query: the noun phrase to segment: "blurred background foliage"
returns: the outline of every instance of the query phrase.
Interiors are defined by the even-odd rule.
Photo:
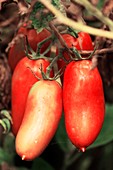
[[[46,149],[39,158],[32,161],[22,161],[20,157],[16,154],[15,149],[15,143],[14,145],[15,140],[11,132],[6,135],[2,134],[2,127],[0,127],[0,169],[3,170],[76,170],[113,170],[113,163],[112,159],[113,151],[113,58],[112,54],[104,54],[102,58],[99,59],[98,64],[99,69],[103,80],[105,96],[106,104],[106,111],[104,124],[100,134],[94,143],[87,149],[85,153],[80,152],[72,145],[67,136],[65,129],[64,121],[64,117],[62,116],[59,127],[54,137]],[[8,44],[12,39],[14,35],[15,30],[16,30],[15,26],[18,22],[20,18],[16,18],[13,23],[13,24],[8,26],[4,28],[4,32],[0,27],[0,51],[1,57],[6,54],[5,50]],[[8,10],[11,10],[10,15],[13,15],[13,11],[18,13],[17,5],[9,0],[0,12],[0,22],[4,21],[4,19],[10,18]],[[103,26],[101,22],[94,18],[90,16],[90,13],[84,9],[84,18],[88,25],[99,28]],[[90,2],[102,11],[104,6],[107,0],[93,0]],[[31,20],[32,20],[35,28],[39,27],[40,23],[36,20],[35,15],[35,10],[39,9],[39,5],[33,12],[31,16]],[[8,96],[8,105],[4,107],[10,110],[10,91],[7,95]],[[6,71],[5,76],[11,77],[11,73],[6,66]],[[106,47],[110,44],[106,41],[101,48]],[[48,21],[52,20],[52,15],[48,13]],[[92,36],[92,40],[95,42],[96,37]],[[30,0],[26,0],[25,2],[31,2]],[[44,25],[46,28],[45,20],[44,20]],[[55,3],[60,2],[56,0]],[[110,43],[112,46],[113,44],[111,41]],[[10,78],[8,82],[10,83]],[[8,86],[9,90],[11,88]]]

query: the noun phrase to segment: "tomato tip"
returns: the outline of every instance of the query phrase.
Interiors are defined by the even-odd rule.
[[[86,150],[86,148],[85,147],[82,147],[81,146],[80,151],[85,152]]]
[[[25,160],[25,155],[22,155],[22,160]]]

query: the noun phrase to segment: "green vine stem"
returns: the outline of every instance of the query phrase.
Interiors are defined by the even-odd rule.
[[[42,59],[42,58],[50,61],[53,59],[50,57],[46,57],[45,54],[50,51],[50,49],[52,45],[52,43],[50,43],[50,46],[46,49],[48,50],[45,50],[41,55],[40,53],[40,49],[44,43],[45,43],[50,40],[54,40],[53,39],[52,37],[54,36],[51,36],[43,40],[38,44],[36,52],[32,49],[30,45],[26,36],[25,35],[26,41],[26,47],[25,52],[27,57],[32,60]]]
[[[88,0],[72,0],[70,1],[75,2],[85,7],[87,10],[88,11],[94,16],[97,18],[103,23],[109,27],[112,32],[113,30],[113,21],[108,18],[109,17],[104,16],[102,12],[97,8],[91,4]]]
[[[50,40],[51,40],[55,39],[53,37],[53,35],[50,36],[38,43],[37,50],[36,51],[36,55],[40,55],[40,50],[43,44],[44,44]],[[50,44],[46,50],[45,49],[44,53],[42,53],[43,56],[48,53],[52,45],[52,43],[50,43]]]
[[[68,26],[80,31],[83,31],[96,36],[107,37],[105,38],[113,39],[113,32],[109,31],[106,31],[99,29],[88,26],[78,22],[74,21],[73,20],[66,17],[58,10],[48,1],[46,0],[47,1],[41,0],[36,0],[40,2],[54,14],[60,23]]]
[[[53,67],[55,73],[56,72],[57,74],[58,70],[58,66],[56,62]],[[61,80],[59,75],[58,78],[55,80],[62,86]]]
[[[57,61],[59,57],[60,56],[56,56],[56,46],[53,45],[51,48],[51,55],[53,59],[50,64],[46,69],[46,75],[49,79],[50,75],[50,71],[51,71],[53,67],[54,71],[54,78],[56,78],[56,81],[61,85],[62,85],[61,82],[60,78],[60,74],[58,70]]]

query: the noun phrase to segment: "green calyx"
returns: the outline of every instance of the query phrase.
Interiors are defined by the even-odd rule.
[[[52,45],[53,40],[54,42],[54,38],[55,37],[51,36],[43,40],[39,43],[38,43],[37,47],[36,52],[32,49],[28,41],[27,36],[26,37],[26,48],[25,52],[27,57],[32,60],[36,60],[40,58],[46,58],[44,57],[46,53],[47,54],[49,52]],[[43,44],[44,44],[49,41],[50,41],[51,41],[51,42],[47,49],[42,53],[40,53],[40,50]],[[50,58],[49,58],[50,60],[52,59]]]
[[[80,54],[80,52],[75,47],[73,47],[69,49],[71,50],[72,54],[70,54],[70,58],[71,58],[71,60],[75,60],[78,61],[78,60],[87,60],[87,59],[91,59],[93,56],[96,50],[96,48],[91,52],[91,54],[88,56],[87,57],[83,57],[83,55]],[[73,55],[72,55],[73,54]]]

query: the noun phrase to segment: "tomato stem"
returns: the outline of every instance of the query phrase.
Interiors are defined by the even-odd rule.
[[[25,38],[26,41],[25,46],[25,52],[26,56],[30,59],[35,59],[36,55],[36,53],[31,47],[28,41],[28,39],[26,35]],[[29,52],[30,52],[30,53],[29,54]]]
[[[46,69],[46,75],[49,79],[50,75],[50,71],[52,70],[53,66],[56,62],[58,60],[58,56],[56,56],[56,46],[53,45],[51,48],[51,55],[53,59],[52,60],[50,64]]]
[[[52,41],[53,39],[53,35],[50,36],[43,40],[39,43],[38,43],[36,51],[36,55],[38,55],[39,57],[40,53],[40,52],[42,45],[50,40]],[[51,42],[47,49],[41,54],[43,55],[47,54],[47,51],[48,53],[52,45],[52,42]]]
[[[35,60],[43,58],[44,59],[51,61],[52,59],[50,56],[49,58],[44,56],[44,54],[45,54],[51,49],[49,49],[51,46],[53,44],[50,44],[50,47],[48,47],[48,48],[45,52],[41,54],[40,55],[40,51],[41,45],[44,45],[42,44],[48,40],[50,40],[52,36],[48,37],[48,38],[43,40],[43,41],[39,43],[39,47],[40,46],[39,49],[38,49],[36,49],[39,50],[39,51],[38,51],[35,52],[31,47],[29,44],[27,37],[26,35],[26,48],[25,52],[27,57],[32,60]]]
[[[73,37],[78,38],[78,33],[76,32],[79,32],[71,27],[68,27],[68,34],[72,35]]]

